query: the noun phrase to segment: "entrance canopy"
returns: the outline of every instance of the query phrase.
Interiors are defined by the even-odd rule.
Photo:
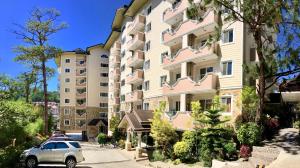
[[[130,129],[135,132],[149,132],[150,130],[151,119],[153,118],[153,111],[151,110],[136,110],[134,111],[126,114],[122,119],[118,127],[121,128]]]

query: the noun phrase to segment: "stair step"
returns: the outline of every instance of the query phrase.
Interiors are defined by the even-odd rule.
[[[277,159],[275,158],[277,158],[279,154],[269,153],[254,152],[251,153],[251,154],[253,158],[258,158],[268,161],[268,162],[272,162],[273,161]]]
[[[280,154],[278,153],[280,152],[277,148],[273,147],[263,147],[253,146],[253,152],[268,153]]]

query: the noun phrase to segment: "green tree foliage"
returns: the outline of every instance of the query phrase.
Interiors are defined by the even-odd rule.
[[[167,156],[169,151],[168,150],[169,148],[170,150],[175,142],[176,142],[177,138],[177,134],[175,130],[172,126],[167,120],[162,118],[163,112],[165,109],[165,102],[163,103],[161,103],[159,108],[155,109],[154,114],[151,125],[151,131],[150,135],[152,136],[155,141],[157,147],[161,147],[162,149],[163,155]]]
[[[175,156],[176,156],[182,161],[186,160],[190,154],[191,150],[190,149],[190,144],[188,142],[184,141],[178,141],[180,142],[176,142],[173,148],[174,148],[174,152]]]
[[[99,133],[97,137],[98,141],[99,144],[102,145],[106,144],[107,140],[107,138],[106,134],[102,133]]]
[[[210,9],[214,10],[216,14],[227,13],[223,15],[223,20],[220,19],[219,25],[216,29],[218,33],[217,33],[216,37],[211,37],[209,41],[210,43],[218,41],[220,40],[222,27],[224,22],[230,23],[237,22],[242,22],[246,25],[245,27],[254,40],[256,47],[258,62],[254,64],[245,65],[245,71],[248,75],[258,79],[259,80],[257,88],[259,99],[258,107],[256,111],[255,121],[261,124],[261,116],[265,106],[264,101],[266,90],[272,87],[277,81],[283,77],[287,78],[296,73],[300,73],[300,55],[299,57],[300,46],[298,43],[300,36],[300,18],[299,1],[271,0],[260,1],[246,0],[237,0],[233,1],[225,0],[205,0],[200,3],[195,4],[190,0],[191,6],[187,12],[189,19],[196,19],[201,21],[204,12]],[[275,39],[275,34],[281,35],[283,37],[279,40]],[[272,83],[267,83],[266,80],[272,80]]]
[[[241,97],[242,103],[242,116],[243,122],[254,122],[255,120],[256,111],[259,99],[255,89],[256,88],[247,86],[243,88]]]
[[[256,123],[250,122],[245,124],[244,124],[238,129],[237,133],[237,137],[240,143],[244,145],[247,145],[252,146],[259,143],[261,139],[261,129]]]
[[[14,33],[26,43],[25,45],[17,46],[15,52],[19,55],[14,59],[18,62],[20,62],[26,65],[30,68],[37,70],[36,72],[37,78],[41,79],[44,95],[44,123],[44,133],[48,135],[48,100],[47,79],[54,74],[54,70],[49,67],[45,64],[50,60],[54,58],[63,51],[56,47],[49,44],[49,40],[53,35],[66,27],[66,23],[58,23],[58,19],[60,14],[57,10],[53,9],[42,9],[36,8],[31,12],[31,16],[24,25],[16,25],[19,29],[12,32]]]
[[[6,75],[2,74],[0,76],[0,100],[17,100],[21,97],[22,93],[22,90],[21,83],[20,83],[16,80]]]
[[[43,102],[44,100],[44,94],[42,90],[40,89],[36,89],[36,91],[32,93],[32,102]],[[54,102],[58,103],[60,102],[59,93],[58,91],[49,91],[48,94],[48,101],[50,102]]]

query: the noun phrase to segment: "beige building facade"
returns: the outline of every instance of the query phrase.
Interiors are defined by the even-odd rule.
[[[167,102],[166,117],[178,130],[185,130],[193,128],[190,119],[191,101],[199,101],[203,109],[208,109],[211,105],[214,96],[218,95],[222,104],[226,107],[222,115],[231,117],[233,121],[241,112],[241,106],[240,99],[242,88],[246,85],[253,83],[253,80],[246,79],[242,64],[256,61],[256,55],[255,46],[251,37],[247,32],[247,26],[241,22],[227,23],[222,19],[226,12],[225,10],[220,17],[212,8],[202,12],[202,21],[192,20],[187,17],[187,10],[190,4],[187,0],[133,0],[129,6],[118,9],[115,16],[112,26],[112,31],[105,44],[105,48],[110,49],[109,106],[109,117],[117,115],[122,116],[136,110],[154,110],[163,101]],[[216,28],[222,21],[222,36],[219,41],[209,42],[210,37],[216,34]]]
[[[88,139],[96,137],[99,132],[107,132],[108,95],[108,76],[109,60],[108,58],[109,52],[103,48],[102,44],[89,47],[85,50],[79,49],[72,51],[63,52],[56,60],[58,67],[60,86],[60,130],[64,131],[67,133],[82,133],[83,137]]]

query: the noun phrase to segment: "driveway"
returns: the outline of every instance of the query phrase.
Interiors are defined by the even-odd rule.
[[[119,149],[114,149],[110,147],[100,147],[99,145],[88,143],[81,143],[82,148],[83,150],[83,154],[86,160],[83,162],[78,164],[77,167],[80,168],[119,168],[123,167],[132,168],[144,168],[145,166],[141,163],[136,162],[136,161],[131,159],[129,155],[126,155],[126,152],[122,151]],[[43,168],[45,167],[50,168],[63,168],[66,166],[62,165],[41,165],[38,167]]]

